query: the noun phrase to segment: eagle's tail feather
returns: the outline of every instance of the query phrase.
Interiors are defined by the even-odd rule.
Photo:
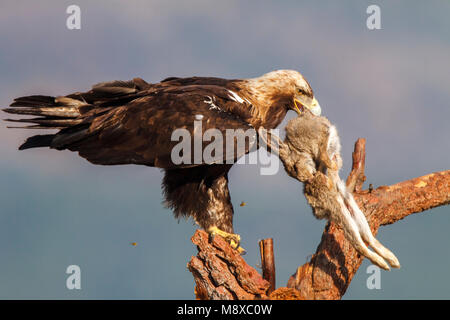
[[[66,97],[54,97],[38,95],[34,95],[32,96],[27,96],[14,99],[14,102],[9,106],[11,107],[2,110],[11,114],[29,115],[40,116],[45,118],[13,120],[9,119],[7,121],[39,123],[40,120],[45,120],[47,126],[51,120],[74,119],[80,116],[80,108],[89,104],[79,100]],[[33,120],[31,121],[25,121],[27,120]]]
[[[8,122],[25,123],[34,123],[34,125],[24,126],[8,126],[8,128],[31,129],[60,129],[77,124],[78,124],[83,120],[71,119],[63,119],[56,117],[46,117],[42,118],[18,119],[3,119]]]
[[[55,136],[54,134],[50,134],[48,135],[37,135],[29,137],[19,148],[19,150],[22,150],[32,148],[43,147],[47,147],[51,146],[52,141]]]
[[[62,130],[53,135],[38,135],[29,138],[19,149],[23,149],[39,147],[49,147],[59,149],[63,149],[76,142],[87,137],[88,133],[89,119],[95,116],[99,116],[118,106],[125,104],[139,96],[139,92],[151,88],[150,84],[139,78],[134,78],[133,80],[127,81],[112,81],[99,83],[93,86],[91,90],[87,92],[77,92],[64,96],[52,97],[54,96],[38,95],[25,96],[14,99],[9,108],[3,109],[3,111],[11,114],[29,116],[35,116],[16,119],[4,119],[7,121],[16,123],[27,123],[32,125],[24,126],[9,126],[9,128],[36,129],[58,129]]]
[[[9,108],[3,109],[3,111],[12,114],[38,116],[33,118],[5,119],[5,121],[17,123],[27,123],[32,124],[27,126],[8,126],[8,128],[33,129],[65,129],[79,124],[83,121],[80,117],[84,108],[92,106],[83,101],[67,97],[55,97],[39,95],[34,95],[16,98]],[[56,134],[50,134],[46,135],[36,135],[29,138],[19,148],[19,150],[40,147],[48,147],[52,146],[52,142]]]

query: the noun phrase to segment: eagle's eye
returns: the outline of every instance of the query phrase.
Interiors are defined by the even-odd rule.
[[[297,89],[298,93],[303,94],[305,94],[304,90],[301,88],[299,88]]]

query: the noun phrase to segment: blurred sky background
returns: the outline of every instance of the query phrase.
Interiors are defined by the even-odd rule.
[[[308,79],[327,117],[337,125],[343,146],[344,167],[341,174],[345,178],[350,170],[352,146],[359,136],[367,139],[366,179],[376,187],[450,168],[450,2],[446,1],[145,1],[39,1],[1,0],[0,5],[0,106],[7,107],[14,97],[33,94],[61,95],[89,89],[91,85],[102,81],[140,77],[152,83],[169,76],[215,76],[229,78],[254,77],[275,69],[297,69]],[[18,152],[17,148],[27,136],[39,132],[7,129],[4,121],[0,126],[0,299],[194,299],[194,281],[185,264],[197,251],[189,240],[196,228],[191,221],[176,221],[169,210],[163,208],[160,186],[162,175],[158,169],[139,166],[94,166],[72,152],[38,149]],[[315,220],[302,194],[302,185],[286,175],[282,167],[276,176],[260,176],[258,165],[238,165],[230,171],[231,196],[235,207],[235,231],[243,237],[242,245],[248,252],[245,260],[253,266],[259,264],[258,239],[274,237],[278,286],[284,286],[296,267],[306,262],[319,243],[326,222]],[[393,225],[380,228],[377,238],[396,254],[403,267],[399,270],[381,273],[381,290],[367,290],[366,283],[369,263],[365,260],[345,295],[346,299],[450,299],[450,210],[447,206],[411,216]],[[366,8],[370,3],[381,6],[382,29],[371,31],[366,28]],[[72,264],[81,266],[81,290],[67,290],[65,269]],[[66,9],[71,3],[81,6],[81,30],[68,30]]]

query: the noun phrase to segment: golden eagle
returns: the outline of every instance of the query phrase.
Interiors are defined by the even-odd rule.
[[[20,150],[38,147],[48,147],[53,149],[77,151],[79,155],[94,164],[106,165],[137,164],[161,168],[165,173],[162,186],[167,206],[173,210],[175,217],[192,217],[194,221],[211,234],[221,234],[235,247],[239,247],[240,236],[233,234],[233,209],[228,188],[228,172],[235,161],[249,151],[250,146],[246,143],[244,152],[234,154],[231,161],[224,152],[222,162],[208,163],[204,161],[174,164],[170,154],[177,142],[170,139],[174,130],[182,128],[194,135],[195,131],[194,120],[202,119],[201,133],[213,128],[223,133],[228,129],[241,130],[265,128],[270,129],[277,127],[290,109],[300,112],[303,106],[320,115],[320,107],[309,84],[299,72],[290,70],[277,70],[252,79],[225,79],[209,77],[168,78],[158,83],[150,84],[139,78],[128,81],[114,81],[95,84],[89,92],[79,92],[57,97],[38,95],[17,98],[5,111],[12,114],[33,115],[39,117],[24,119],[7,119],[7,121],[33,123],[25,128],[42,129],[60,129],[57,133],[31,136],[20,146]]]

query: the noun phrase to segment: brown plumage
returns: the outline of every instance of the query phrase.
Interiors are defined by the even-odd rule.
[[[80,156],[95,164],[105,165],[134,164],[158,167],[164,169],[163,189],[167,206],[172,208],[176,217],[191,216],[199,225],[207,230],[214,227],[229,233],[233,232],[232,218],[233,212],[228,187],[228,172],[233,162],[250,150],[251,145],[247,143],[243,152],[234,155],[233,159],[226,159],[226,153],[223,160],[231,160],[231,164],[208,164],[203,162],[195,164],[174,164],[171,159],[171,150],[179,141],[171,141],[171,134],[175,129],[184,128],[193,136],[194,124],[197,115],[202,115],[202,133],[214,127],[224,134],[226,129],[274,128],[280,124],[289,109],[297,110],[294,99],[304,108],[318,108],[310,86],[300,73],[288,69],[268,73],[258,78],[230,80],[210,77],[168,78],[158,83],[150,84],[139,78],[128,81],[114,81],[97,84],[89,92],[78,92],[64,96],[53,97],[40,95],[17,98],[5,112],[16,114],[38,116],[31,119],[8,119],[8,121],[33,123],[30,127],[40,129],[59,128],[58,133],[32,136],[18,149],[45,147],[60,150],[67,149],[78,152]]]

